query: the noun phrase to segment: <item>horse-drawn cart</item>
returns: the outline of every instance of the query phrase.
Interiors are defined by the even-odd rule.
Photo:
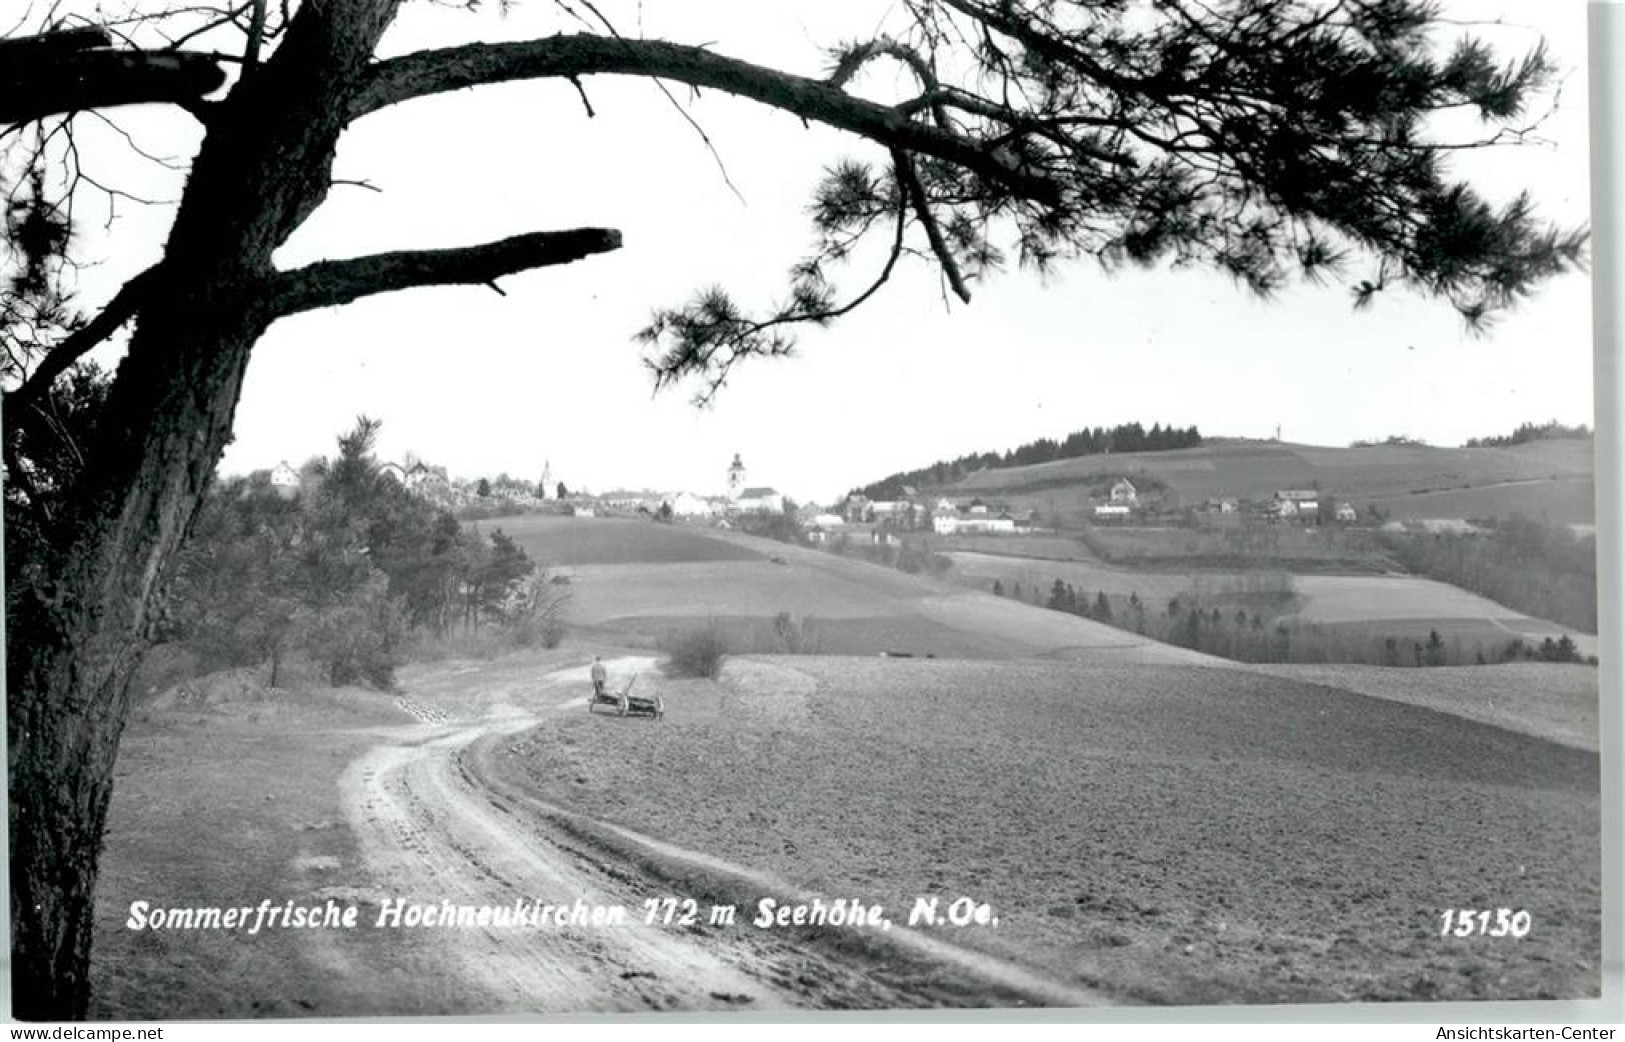
[[[591,714],[601,706],[614,710],[618,716],[641,716],[663,720],[664,712],[663,699],[658,694],[645,696],[631,694],[631,689],[638,678],[634,677],[627,687],[618,692],[605,689],[595,689],[589,699],[588,708]]]

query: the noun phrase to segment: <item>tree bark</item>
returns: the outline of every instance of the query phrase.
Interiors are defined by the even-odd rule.
[[[164,256],[161,283],[141,307],[126,359],[120,366],[90,454],[94,466],[73,493],[42,570],[42,581],[8,618],[7,663],[14,1013],[24,1019],[75,1020],[87,1014],[93,892],[117,749],[129,708],[129,682],[147,639],[152,605],[226,444],[251,348],[271,320],[266,291],[274,276],[271,254],[325,197],[345,101],[394,15],[398,0],[330,0],[302,7],[273,58],[224,101],[197,156]]]

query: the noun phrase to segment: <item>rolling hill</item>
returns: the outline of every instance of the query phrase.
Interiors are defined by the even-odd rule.
[[[1590,524],[1594,519],[1593,448],[1589,439],[1543,441],[1507,448],[1450,448],[1382,445],[1358,448],[1337,448],[1264,441],[1215,439],[1198,448],[1158,452],[1096,455],[1030,466],[983,470],[948,486],[930,490],[932,495],[997,497],[1018,509],[1034,509],[1076,522],[1089,507],[1091,490],[1105,476],[1145,474],[1161,482],[1186,505],[1220,497],[1263,500],[1282,488],[1316,488],[1360,508],[1374,503],[1394,518],[1504,518],[1515,513],[1560,524]]]
[[[548,566],[571,593],[567,613],[573,631],[625,646],[654,648],[672,633],[712,622],[724,628],[737,651],[783,651],[773,623],[783,613],[804,624],[813,650],[825,654],[898,654],[923,657],[1007,658],[1037,655],[1113,662],[1212,663],[1210,658],[1089,621],[863,562],[743,534],[617,518],[520,517],[488,522],[513,536],[534,559]]]

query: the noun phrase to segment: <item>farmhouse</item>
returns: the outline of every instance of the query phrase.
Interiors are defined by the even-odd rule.
[[[711,504],[705,499],[689,492],[678,492],[666,498],[672,507],[673,515],[681,517],[705,517],[710,516],[715,512]]]
[[[1353,523],[1358,521],[1358,513],[1350,503],[1345,502],[1337,505],[1335,512],[1335,520],[1341,523]]]
[[[270,477],[270,484],[279,496],[283,498],[294,498],[301,489],[301,481],[299,475],[286,461],[281,461],[272,471]]]
[[[1138,500],[1137,490],[1133,484],[1126,479],[1121,479],[1113,485],[1110,491],[1110,500],[1112,504],[1131,505],[1137,504]]]
[[[1279,490],[1274,494],[1273,511],[1277,517],[1287,518],[1318,514],[1320,493],[1315,490]]]

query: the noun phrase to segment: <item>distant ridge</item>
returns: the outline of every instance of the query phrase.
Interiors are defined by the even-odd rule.
[[[975,453],[915,470],[897,473],[854,490],[855,494],[878,500],[893,500],[903,497],[904,486],[934,488],[950,484],[978,471],[1027,466],[1097,455],[1167,451],[1197,447],[1204,443],[1196,426],[1182,429],[1155,423],[1149,430],[1135,422],[1110,428],[1097,427],[1080,429],[1059,440],[1041,438],[1000,454],[996,452]]]
[[[1593,447],[1591,439],[1541,439],[1507,447],[1446,448],[1421,445],[1380,445],[1345,448],[1234,438],[1213,438],[1198,447],[1164,451],[1097,455],[1024,466],[980,470],[932,489],[934,494],[950,497],[997,497],[1014,510],[1032,509],[1070,523],[1082,522],[1106,478],[1120,476],[1164,490],[1181,505],[1199,507],[1212,498],[1264,499],[1282,489],[1313,488],[1362,510],[1373,504],[1391,518],[1504,518],[1517,514],[1558,524],[1584,524],[1594,522]]]

